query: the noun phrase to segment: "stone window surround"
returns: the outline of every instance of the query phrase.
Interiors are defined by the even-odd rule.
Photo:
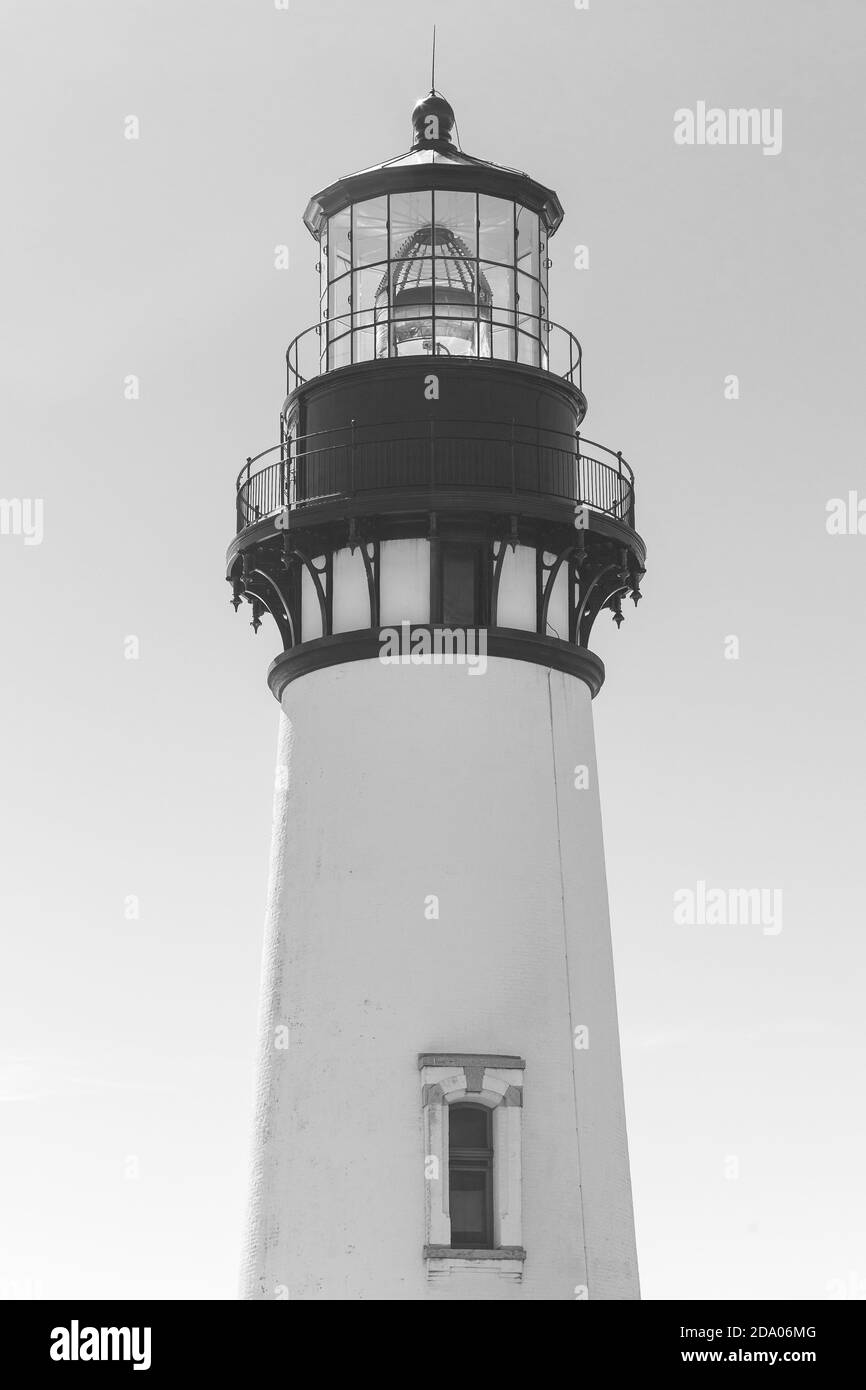
[[[428,1278],[439,1278],[461,1270],[476,1272],[490,1271],[503,1278],[521,1281],[525,1254],[522,1244],[522,1131],[524,1059],[511,1055],[455,1053],[421,1053],[417,1062],[421,1073],[424,1126],[425,1160],[435,1157],[437,1175],[425,1179],[426,1239],[424,1250]],[[486,1105],[493,1111],[493,1195],[495,1248],[490,1250],[454,1248],[451,1244],[449,1204],[449,1157],[448,1106],[463,1101]]]

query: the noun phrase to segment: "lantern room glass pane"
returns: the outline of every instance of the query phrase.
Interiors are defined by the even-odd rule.
[[[416,191],[390,195],[390,254],[392,259],[409,255],[412,245],[405,245],[415,232],[432,226],[432,190],[427,190]]]
[[[452,191],[436,189],[434,196],[435,227],[448,233],[459,254],[474,258],[477,253],[477,210],[476,193]]]
[[[351,346],[352,342],[351,325],[351,320],[347,317],[330,321],[327,326],[328,338],[328,369],[332,370],[347,365],[351,362]]]
[[[477,288],[477,264],[474,260],[458,257],[445,257],[437,255],[434,262],[435,297],[438,311],[439,306],[456,304],[468,309],[473,318],[478,299]]]
[[[436,257],[434,261],[435,330],[436,352],[453,356],[477,356],[477,316],[478,302],[476,282],[477,261],[458,257]]]
[[[528,275],[519,273],[517,289],[518,295],[517,304],[521,315],[531,315],[537,319],[540,311],[540,286],[538,280]]]
[[[329,218],[328,235],[328,279],[333,280],[350,269],[350,209],[346,208]]]
[[[352,254],[353,266],[357,268],[386,261],[388,254],[387,229],[387,197],[382,196],[354,205],[352,212]]]
[[[353,362],[370,360],[376,355],[374,327],[377,321],[376,310],[383,303],[377,293],[383,278],[382,266],[353,271],[352,317],[354,338]],[[384,290],[387,295],[387,282]]]
[[[353,324],[353,345],[352,358],[353,362],[371,361],[376,355],[376,321],[375,311],[371,308],[358,312],[353,312],[352,320]]]
[[[429,303],[432,296],[433,274],[433,260],[431,255],[423,253],[430,251],[429,244],[419,241],[412,247],[417,253],[407,259],[391,262],[391,300],[395,307],[401,302],[413,297],[423,296]]]
[[[537,321],[534,325],[530,322],[523,322],[523,330],[518,333],[518,360],[521,364],[539,366],[539,341],[537,335]]]
[[[320,258],[319,262],[320,278],[320,299],[322,307],[322,319],[326,315],[328,275],[328,248],[327,233],[325,230],[320,246]]]
[[[518,319],[517,360],[523,364],[536,366],[540,365],[540,286],[538,280],[528,275],[519,272],[517,277],[518,291]]]
[[[487,195],[479,195],[479,255],[482,260],[493,261],[510,266],[514,265],[515,248],[514,233],[514,206],[511,201]]]
[[[494,310],[494,317],[491,327],[491,355],[495,358],[514,361],[515,357],[516,346],[515,341],[515,314],[500,310]]]
[[[516,249],[518,270],[529,273],[537,277],[539,272],[539,220],[537,214],[517,204],[516,211],[517,244]]]
[[[375,266],[353,272],[352,305],[353,315],[358,315],[374,309],[383,297],[387,300],[387,276],[382,267]],[[379,295],[380,285],[383,289],[383,295]]]
[[[515,295],[514,272],[504,267],[482,262],[480,266],[480,283],[486,286],[489,292],[494,318],[501,317],[501,312],[512,312],[515,307]]]
[[[351,274],[346,274],[337,279],[332,281],[329,287],[328,312],[329,320],[348,314],[350,310],[350,300],[352,280]]]

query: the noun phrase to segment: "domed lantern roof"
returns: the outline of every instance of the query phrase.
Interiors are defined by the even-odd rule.
[[[412,114],[413,144],[408,152],[361,171],[341,177],[311,199],[304,213],[304,221],[313,236],[318,240],[324,219],[348,205],[387,192],[400,192],[426,188],[442,188],[471,191],[514,200],[540,215],[547,235],[553,235],[563,219],[563,208],[556,193],[522,172],[468,155],[453,142],[455,119],[453,108],[444,96],[433,90],[416,104]]]

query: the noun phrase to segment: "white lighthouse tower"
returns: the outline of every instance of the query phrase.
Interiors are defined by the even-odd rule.
[[[332,184],[310,201],[304,219],[320,250],[320,321],[291,344],[279,445],[247,463],[237,482],[237,534],[227,558],[235,605],[249,601],[255,630],[269,611],[284,645],[267,678],[282,711],[264,961],[254,1166],[242,1289],[245,1298],[319,1300],[517,1300],[634,1299],[639,1296],[592,712],[605,670],[587,642],[602,609],[620,623],[623,594],[638,598],[646,550],[635,529],[633,474],[620,455],[584,439],[581,345],[551,320],[547,297],[548,243],[564,216],[557,195],[528,176],[469,156],[455,146],[453,109],[434,91],[414,109],[410,152]]]

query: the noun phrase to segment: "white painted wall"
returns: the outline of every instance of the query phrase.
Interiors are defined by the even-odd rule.
[[[472,677],[463,666],[400,667],[367,660],[314,672],[289,685],[284,693],[264,966],[261,1052],[252,1201],[242,1288],[245,1297],[347,1300],[494,1299],[572,1300],[580,1285],[595,1299],[637,1298],[637,1277],[590,696],[582,681],[524,662],[490,657],[486,675]],[[525,1058],[523,1231],[527,1257],[521,1284],[472,1270],[427,1282],[424,1259],[424,1143],[417,1053],[437,1051],[515,1054]],[[574,789],[574,768],[588,765],[590,789]],[[439,921],[425,920],[425,896],[439,897]],[[589,1027],[589,1049],[574,1050],[573,1029]],[[273,1046],[280,1025],[289,1029],[288,1051]]]

